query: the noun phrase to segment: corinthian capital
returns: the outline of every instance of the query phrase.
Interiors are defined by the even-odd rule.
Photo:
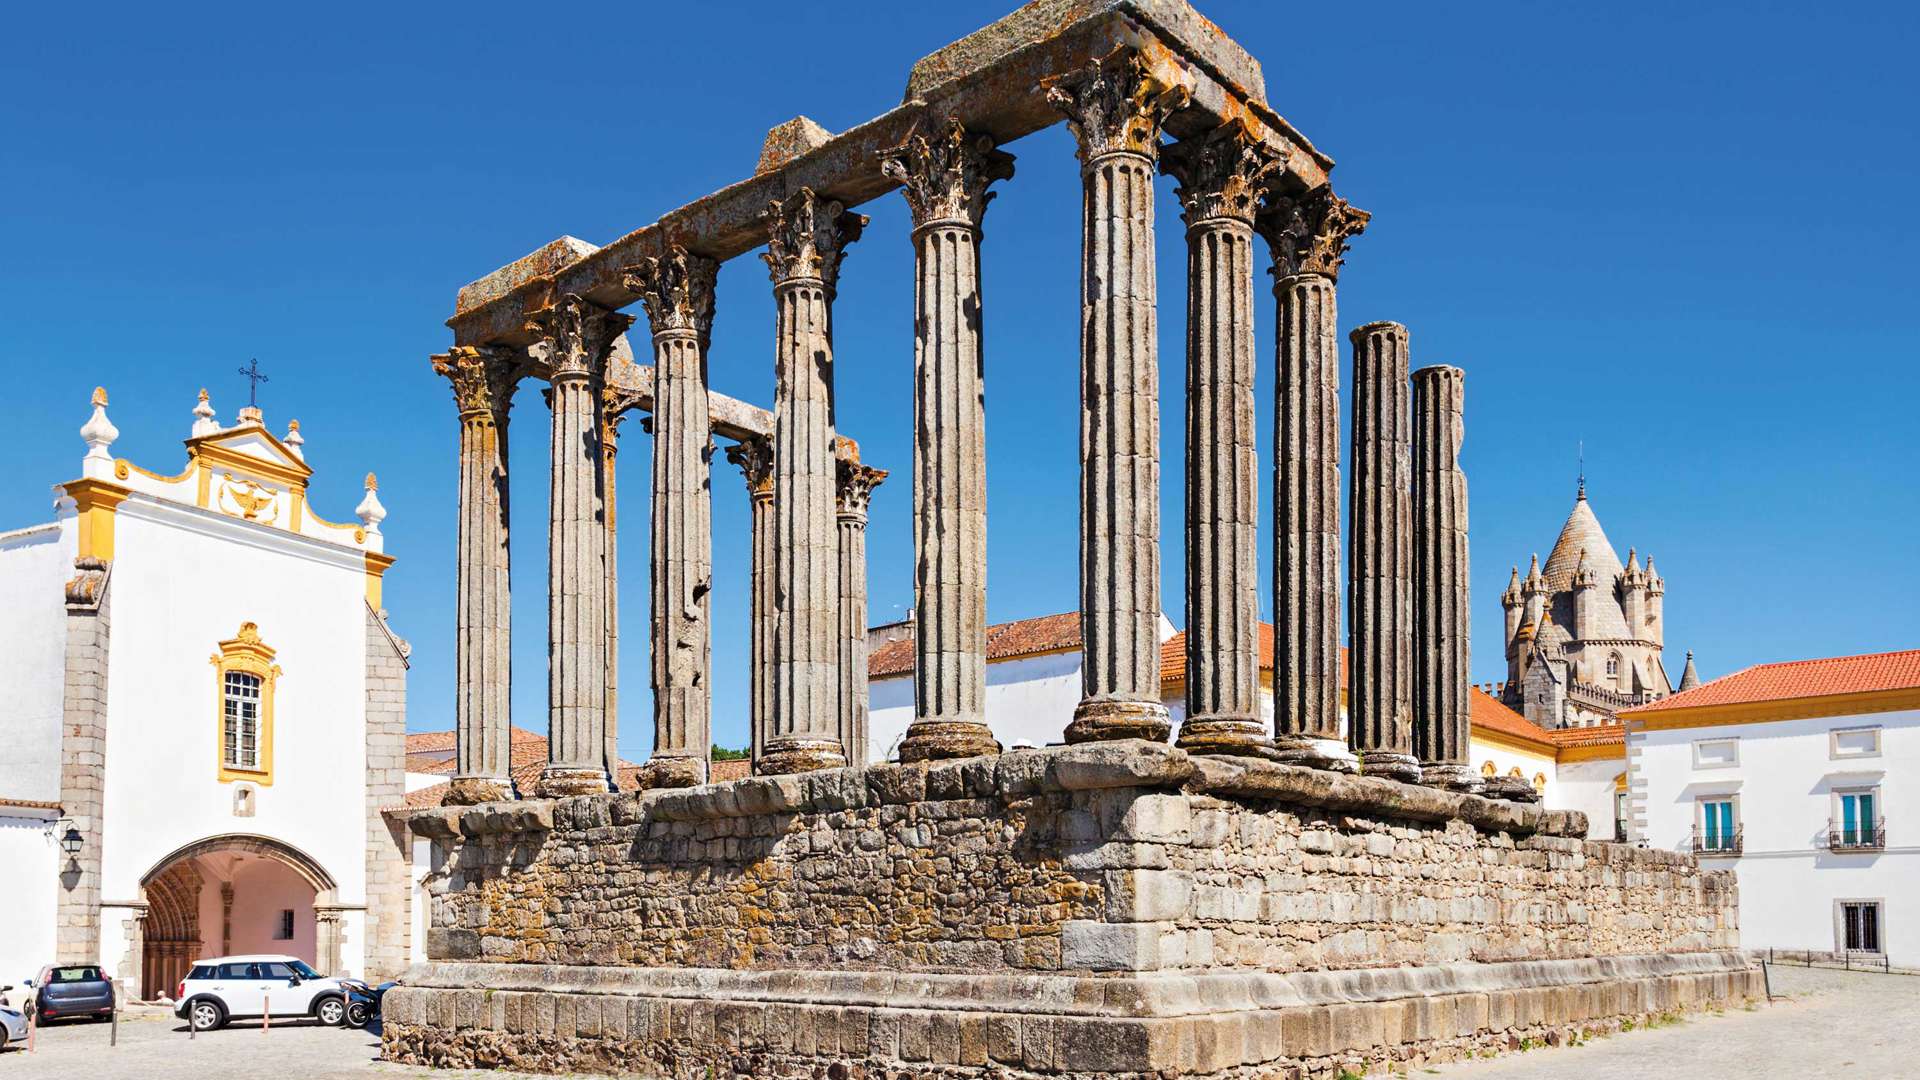
[[[1078,155],[1084,164],[1107,154],[1125,152],[1156,157],[1162,123],[1168,115],[1186,105],[1191,94],[1185,86],[1170,85],[1153,72],[1138,49],[1124,46],[1084,69],[1056,77],[1044,83],[1047,101],[1064,115],[1078,142]]]
[[[993,193],[987,190],[991,182],[1012,178],[1014,171],[1013,156],[994,148],[992,137],[968,132],[957,117],[949,116],[940,132],[931,138],[915,132],[903,145],[881,152],[881,170],[886,177],[900,183],[916,228],[940,221],[978,227]]]
[[[726,448],[726,458],[742,470],[750,495],[755,498],[772,498],[774,454],[772,441],[764,436],[752,436]]]
[[[1161,162],[1162,171],[1178,180],[1177,194],[1183,205],[1183,220],[1190,226],[1209,220],[1225,218],[1250,224],[1254,220],[1262,190],[1284,163],[1276,150],[1256,139],[1241,121],[1232,121],[1203,135],[1169,145]]]
[[[447,353],[432,357],[434,371],[449,380],[460,415],[492,414],[497,417],[509,408],[515,383],[515,358],[506,350],[493,347],[456,346]]]
[[[603,308],[569,292],[551,306],[530,316],[526,329],[540,337],[554,379],[577,375],[602,375],[615,340],[631,326],[634,317]]]
[[[1256,228],[1269,240],[1273,263],[1272,272],[1278,280],[1301,274],[1317,274],[1336,279],[1351,238],[1363,232],[1372,215],[1350,205],[1324,186],[1304,195],[1274,197],[1256,220]]]
[[[653,334],[658,335],[672,331],[695,331],[703,342],[709,337],[715,306],[715,286],[718,264],[715,260],[690,253],[681,245],[673,244],[665,258],[647,258],[623,272],[624,286],[639,294],[647,312]]]
[[[837,515],[842,519],[852,519],[865,522],[872,493],[889,475],[888,471],[855,462],[837,460]]]
[[[774,284],[801,279],[818,279],[830,290],[834,288],[845,247],[858,239],[869,218],[846,210],[841,202],[820,198],[811,188],[802,188],[784,201],[772,201],[763,217],[769,227],[768,251],[762,255]]]

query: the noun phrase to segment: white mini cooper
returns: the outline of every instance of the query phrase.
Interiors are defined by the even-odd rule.
[[[247,955],[197,961],[176,989],[176,1015],[188,1021],[196,1031],[211,1031],[234,1019],[250,1017],[288,1018],[312,1017],[324,1025],[339,1026],[345,1014],[345,992],[338,979],[324,977],[300,959],[284,955]]]

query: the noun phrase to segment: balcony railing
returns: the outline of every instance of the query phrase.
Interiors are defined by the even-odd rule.
[[[1741,854],[1743,846],[1743,828],[1736,828],[1731,833],[1723,832],[1708,833],[1697,830],[1692,834],[1692,851],[1698,855],[1729,856]]]
[[[1829,830],[1829,848],[1834,851],[1881,851],[1886,847],[1885,823],[1884,819],[1869,826],[1836,826]]]

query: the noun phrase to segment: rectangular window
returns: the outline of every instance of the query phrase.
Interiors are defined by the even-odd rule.
[[[249,770],[259,770],[259,734],[261,691],[260,677],[243,672],[230,671],[225,674],[224,689],[223,760],[229,768]]]
[[[1738,835],[1735,823],[1734,802],[1730,799],[1709,799],[1700,801],[1701,823],[1700,850],[1714,852],[1734,852],[1738,850]]]
[[[283,909],[280,913],[279,926],[275,936],[277,940],[292,940],[294,936],[294,921],[295,913],[291,910]]]
[[[1836,792],[1837,819],[1834,823],[1833,847],[1874,848],[1882,845],[1876,788]]]
[[[1628,800],[1628,792],[1621,791],[1615,793],[1614,804],[1614,837],[1616,842],[1625,842],[1627,838]]]
[[[1880,752],[1880,727],[1835,730],[1830,733],[1830,757],[1834,759],[1877,757]]]
[[[1877,902],[1845,902],[1841,904],[1843,924],[1844,946],[1849,951],[1881,952],[1881,905]]]
[[[1693,742],[1694,766],[1697,769],[1724,768],[1738,765],[1738,739],[1718,739],[1716,740],[1701,740]]]

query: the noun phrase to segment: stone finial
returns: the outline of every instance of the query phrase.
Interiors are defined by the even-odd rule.
[[[250,405],[237,410],[237,425],[250,425],[264,427],[264,413],[258,406]]]
[[[293,456],[304,461],[303,445],[305,440],[301,433],[300,424],[297,419],[290,419],[288,429],[281,441]]]
[[[987,189],[994,181],[1010,179],[1014,174],[1014,157],[997,149],[991,136],[967,131],[957,116],[949,116],[931,138],[916,131],[903,145],[881,152],[882,174],[901,184],[916,229],[940,222],[978,227],[995,193]]]
[[[704,342],[709,336],[715,309],[715,286],[718,264],[715,260],[688,252],[682,245],[673,244],[665,258],[648,258],[623,271],[623,285],[640,296],[655,335],[675,331],[693,331]]]
[[[365,479],[365,496],[355,508],[355,513],[369,534],[379,534],[380,525],[388,513],[377,496],[378,484],[375,474],[369,472]]]
[[[518,373],[506,350],[493,347],[455,346],[446,353],[433,356],[431,360],[435,372],[449,380],[458,410],[462,416],[503,413],[509,408]]]
[[[567,293],[547,308],[529,317],[526,329],[540,337],[553,377],[586,376],[602,371],[618,339],[634,321],[632,316],[603,308],[575,294]]]
[[[829,291],[834,290],[845,247],[857,240],[868,221],[868,216],[847,211],[841,202],[821,197],[812,188],[803,188],[784,201],[771,201],[763,218],[768,226],[768,249],[762,256],[774,284],[809,279],[821,281]]]
[[[837,460],[837,516],[843,520],[866,521],[872,493],[889,475],[889,471],[853,462]]]
[[[1162,123],[1168,115],[1188,105],[1191,91],[1184,85],[1172,84],[1157,75],[1138,49],[1124,45],[1080,70],[1055,77],[1042,82],[1047,102],[1064,115],[1078,142],[1077,154],[1084,165],[1112,153],[1132,153],[1152,159],[1157,156]]]
[[[1223,125],[1204,135],[1170,145],[1160,163],[1162,171],[1178,180],[1177,194],[1183,205],[1183,219],[1190,227],[1214,219],[1226,218],[1251,223],[1254,219],[1263,187],[1284,167],[1284,159],[1274,149],[1254,138],[1244,121],[1236,120]]]
[[[833,136],[818,123],[804,116],[796,117],[769,130],[765,140],[755,171],[756,176],[777,170],[794,160],[829,142]]]
[[[1329,187],[1322,187],[1303,195],[1274,197],[1256,220],[1256,226],[1269,241],[1276,282],[1301,274],[1317,274],[1336,280],[1352,238],[1364,232],[1372,215],[1335,196]]]
[[[89,449],[83,461],[83,474],[88,477],[105,479],[111,477],[113,466],[108,449],[119,436],[119,432],[109,419],[106,412],[108,398],[104,387],[96,387],[91,398],[92,415],[78,432]]]
[[[215,417],[215,412],[210,403],[208,391],[203,387],[199,392],[196,405],[192,411],[195,418],[190,431],[190,437],[196,438],[216,433],[221,429]]]

